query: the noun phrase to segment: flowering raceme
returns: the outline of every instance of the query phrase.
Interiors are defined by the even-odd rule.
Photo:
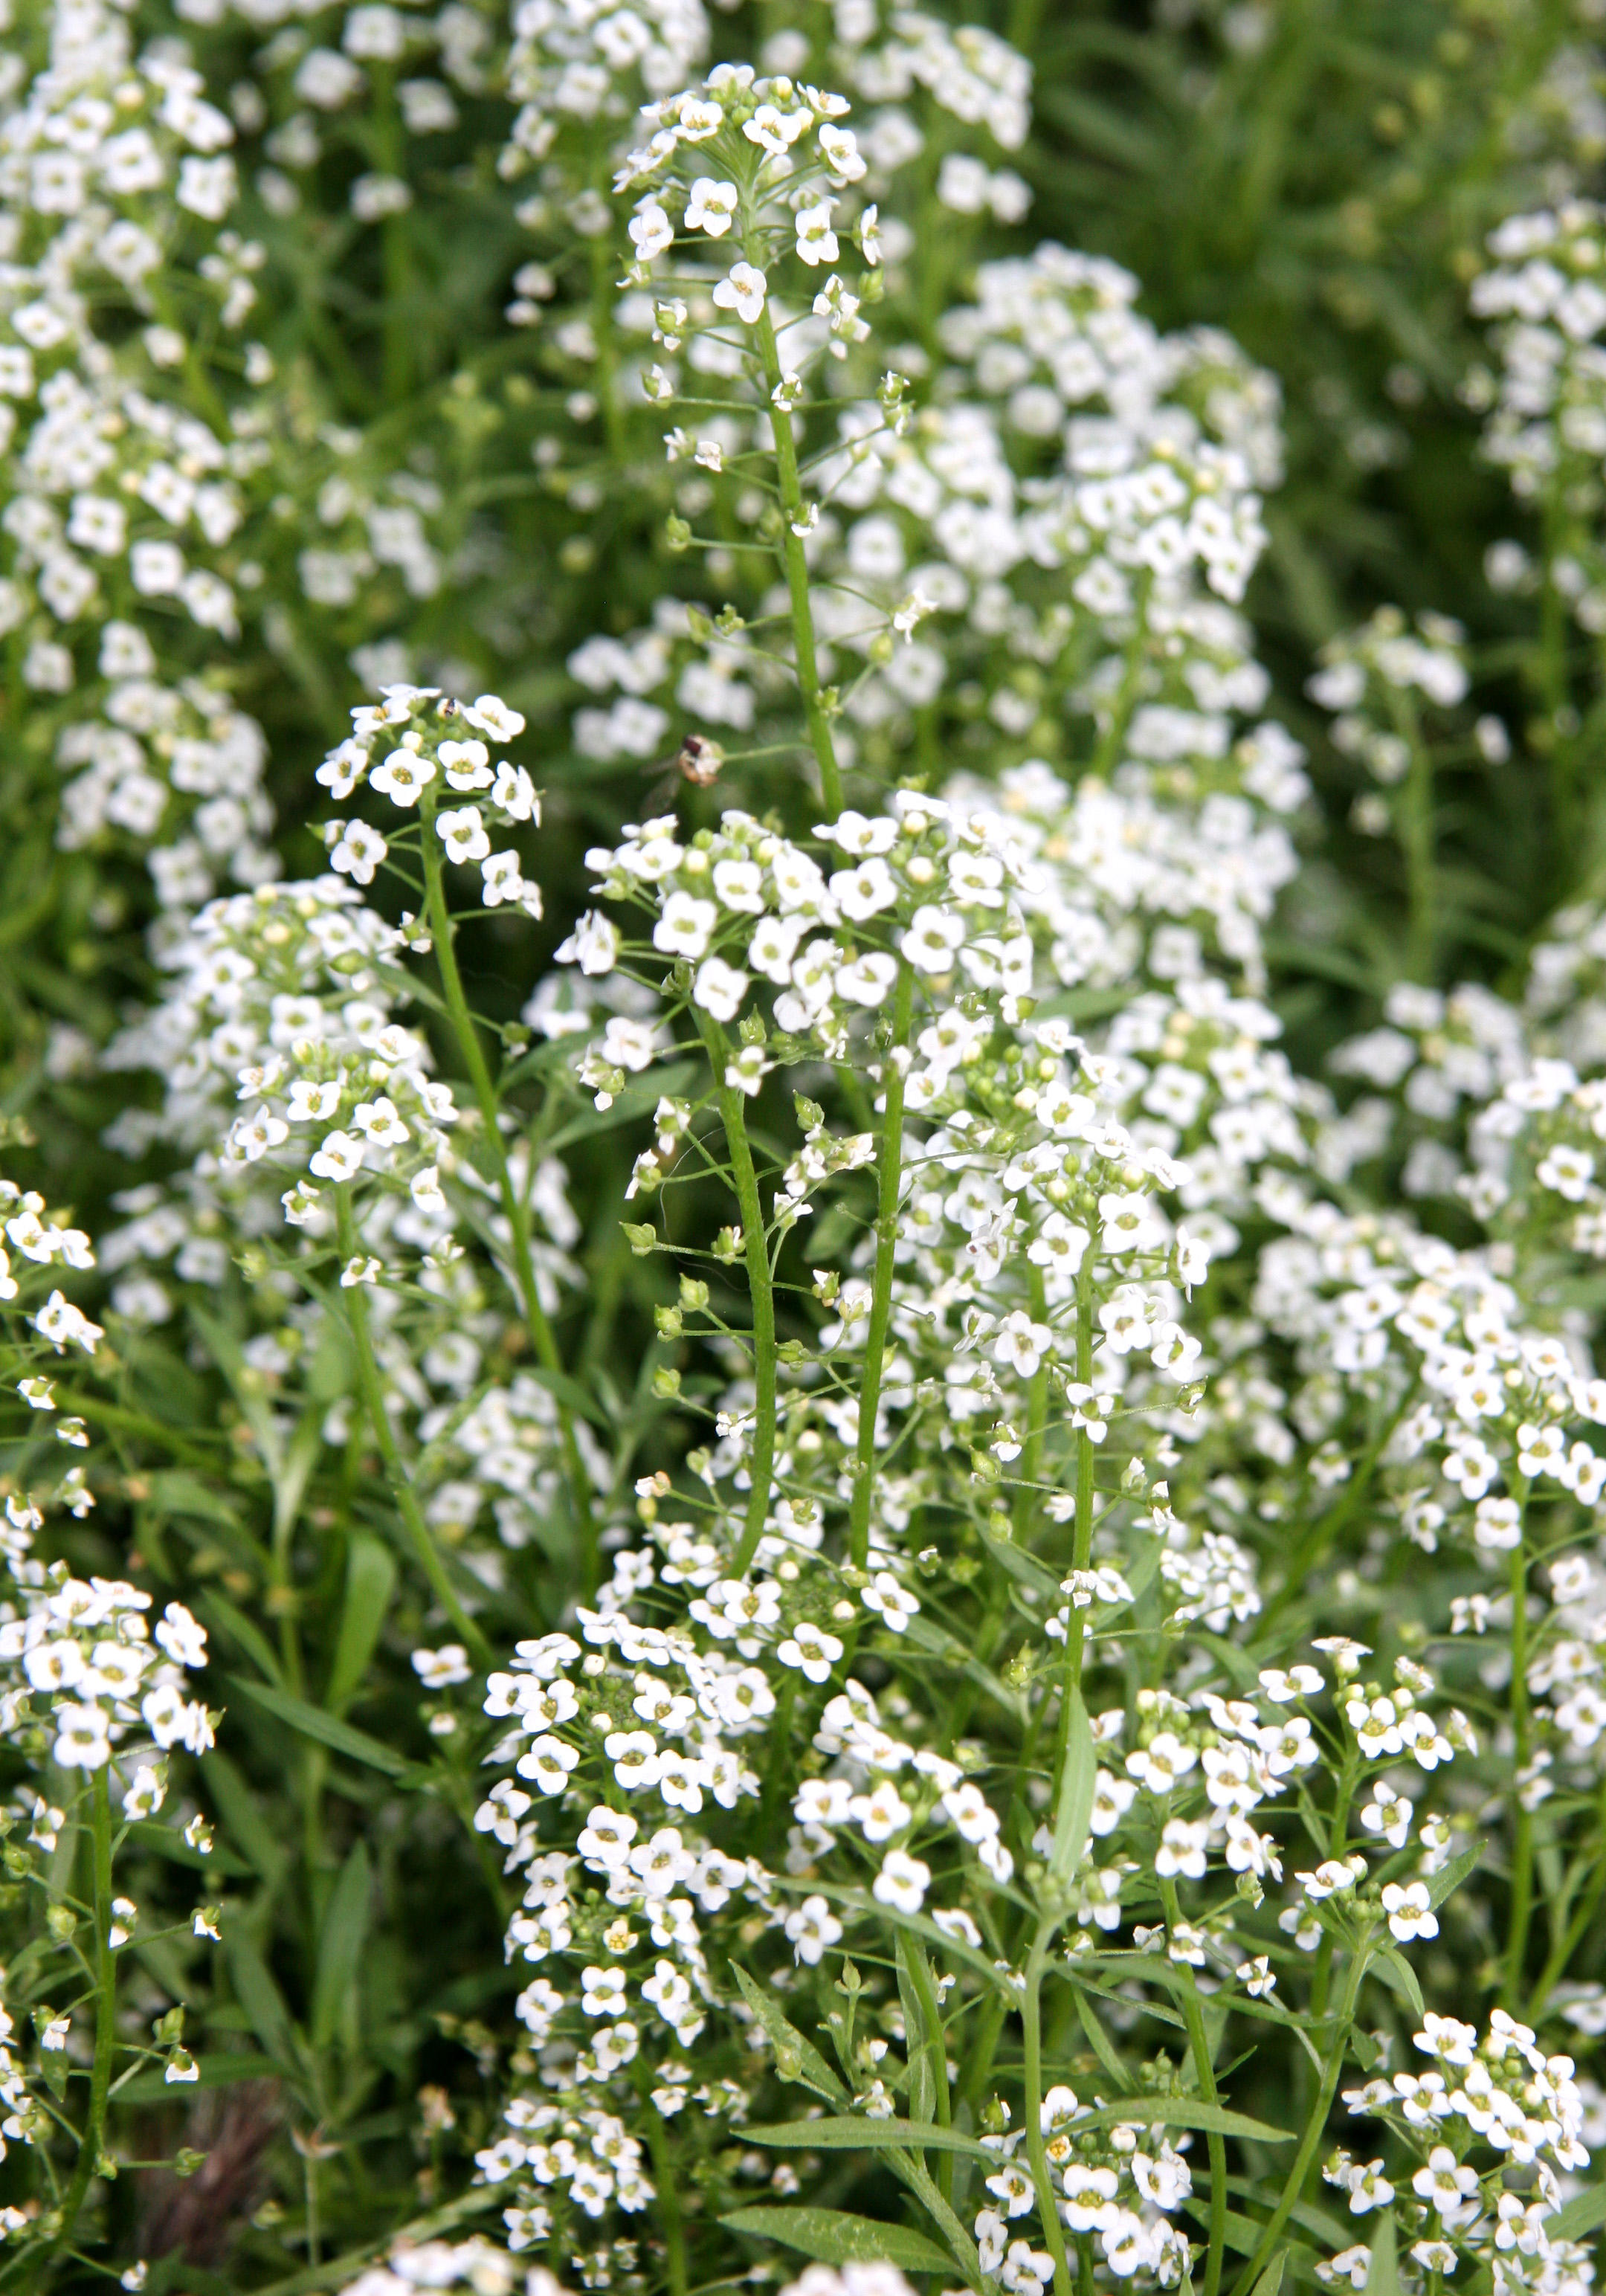
[[[1155,324],[1140,280],[1104,255],[1029,239],[1032,62],[993,30],[878,0],[770,8],[758,32],[693,0],[445,5],[52,0],[0,71],[0,627],[50,958],[16,967],[20,1037],[40,1053],[0,1113],[0,1314],[8,1413],[1,1523],[0,2273],[21,2285],[222,2286],[682,2296],[748,2278],[799,2296],[1093,2296],[1118,2286],[1261,2296],[1289,2284],[1586,2296],[1603,2130],[1606,1417],[1606,925],[1585,878],[1497,980],[1464,980],[1446,775],[1514,771],[1527,682],[1560,832],[1584,840],[1598,695],[1600,214],[1580,198],[1504,217],[1469,291],[1494,360],[1465,390],[1539,539],[1495,545],[1490,584],[1537,624],[1492,671],[1471,619],[1363,605],[1311,655],[1251,589],[1281,512],[1282,386],[1217,327]],[[1312,955],[1350,848],[1320,837],[1316,775],[1404,891],[1398,931]]]

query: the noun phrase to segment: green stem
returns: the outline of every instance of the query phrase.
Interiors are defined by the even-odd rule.
[[[1057,1810],[1069,1746],[1071,1716],[1079,1699],[1086,1640],[1086,1612],[1072,1602],[1067,1626],[1063,1678],[1057,1729],[1053,1788],[1050,1807]],[[1095,1504],[1095,1446],[1086,1426],[1077,1432],[1077,1485],[1072,1559],[1072,1570],[1086,1570],[1090,1565]],[[1078,1273],[1077,1323],[1077,1382],[1086,1389],[1091,1386],[1093,1375],[1093,1256],[1090,1249]]]
[[[1222,2273],[1226,2227],[1226,2168],[1224,2139],[1213,2130],[1207,2136],[1210,2172],[1209,2245],[1203,2296],[1217,2296]],[[1219,2103],[1210,2048],[1204,2024],[1201,2004],[1189,1964],[1181,1966],[1186,1981],[1181,1998],[1195,2073],[1201,2095],[1211,2104]],[[1175,1883],[1169,1877],[1159,1877],[1159,1890],[1166,1915],[1168,1936],[1174,1935],[1181,1919]]]
[[[1013,1535],[1017,1545],[1028,1546],[1037,1518],[1050,1390],[1050,1366],[1046,1355],[1028,1387],[1020,1482],[1014,1510]],[[1041,1269],[1028,1263],[1027,1274],[1030,1315],[1038,1323],[1047,1322],[1045,1285]]]
[[[1329,1828],[1327,1853],[1330,1859],[1339,1860],[1343,1855],[1358,1767],[1358,1747],[1352,1743],[1346,1751]],[[1325,1932],[1318,1949],[1312,1986],[1311,2013],[1314,2020],[1320,2020],[1326,2013],[1334,1945],[1332,1932]]]
[[[406,400],[412,390],[420,315],[415,305],[410,209],[385,216],[381,225],[381,256],[384,291],[381,365],[381,386],[384,406],[393,409]],[[374,152],[381,173],[405,177],[405,144],[396,98],[394,70],[382,62],[373,68]]]
[[[756,332],[764,373],[784,526],[781,553],[789,591],[797,674],[812,747],[818,765],[824,809],[833,821],[842,810],[841,778],[831,729],[831,720],[820,685],[807,560],[801,535],[794,529],[803,523],[805,512],[791,414],[774,397],[783,377],[768,303],[760,313]],[[750,261],[756,261],[749,234],[744,235],[744,253]]]
[[[913,1952],[909,1956],[910,1977],[921,2003],[928,2030],[927,2054],[930,2063],[937,2125],[948,2128],[952,2123],[952,2102],[948,2076],[946,2041],[940,2005],[931,1978],[930,1968],[923,1952]],[[952,2202],[954,2156],[945,2152],[938,2157],[936,2180],[945,2200]]]
[[[460,1636],[483,1664],[492,1656],[486,1638],[464,1609],[451,1584],[439,1551],[425,1521],[398,1447],[385,1398],[381,1376],[373,1349],[364,1284],[358,1283],[343,1291],[365,1410],[379,1447],[392,1496],[429,1583]],[[338,1247],[343,1262],[356,1256],[357,1243],[348,1183],[336,1189]]]
[[[756,1423],[750,1464],[750,1488],[744,1529],[731,1564],[732,1577],[741,1579],[750,1566],[768,1516],[776,1435],[777,1365],[774,1290],[765,1220],[746,1128],[744,1092],[724,1082],[728,1052],[722,1031],[710,1016],[693,1007],[714,1074],[723,1127],[731,1160],[741,1220],[750,1298],[756,1398]]]
[[[1520,2003],[1533,1898],[1534,1814],[1521,1799],[1522,1788],[1519,1785],[1514,1810],[1512,1897],[1504,1995],[1504,2005],[1514,2011]],[[1510,1584],[1512,1608],[1511,1698],[1514,1738],[1514,1763],[1519,1776],[1532,1759],[1532,1730],[1526,1677],[1528,1634],[1526,1526],[1512,1555]],[[1526,1511],[1527,1485],[1520,1486],[1520,1503]]]
[[[440,842],[434,831],[435,806],[428,791],[422,800],[422,846],[427,914],[444,997],[454,1034],[469,1074],[503,1210],[509,1225],[515,1285],[537,1357],[545,1371],[561,1374],[562,1363],[552,1325],[541,1303],[533,1261],[529,1210],[513,1180],[501,1132],[499,1099],[463,986],[455,947],[455,930],[445,892]],[[585,1592],[594,1593],[599,1576],[597,1534],[587,1475],[579,1452],[572,1412],[560,1398],[556,1410],[569,1487],[581,1535]]]
[[[1230,2296],[1244,2296],[1254,2287],[1297,2203],[1324,2132],[1340,2077],[1364,1962],[1364,1953],[1357,1951],[1353,1958],[1344,1997],[1318,2093],[1302,2134],[1299,2150],[1272,2216],[1263,2227],[1252,2256],[1233,2286]]]
[[[614,314],[616,299],[614,283],[617,252],[609,234],[593,235],[590,243],[590,264],[593,335],[596,348],[595,372],[609,457],[617,468],[623,463],[627,446],[618,387]],[[593,187],[602,191],[605,186],[598,182]]]
[[[1070,2276],[1063,2233],[1055,2198],[1042,2128],[1041,2026],[1040,1988],[1048,1950],[1058,1924],[1053,1918],[1039,1924],[1024,1972],[1024,1993],[1021,2008],[1024,2063],[1023,2080],[1027,2144],[1039,2209],[1053,2263],[1055,2296],[1071,2296]]]
[[[665,2240],[667,2272],[670,2296],[687,2296],[688,2280],[684,2229],[665,2124],[660,2113],[648,2099],[643,2100],[649,2145],[657,2183],[660,2219]]]
[[[1398,797],[1396,817],[1405,871],[1408,903],[1407,970],[1410,977],[1424,983],[1434,978],[1437,940],[1435,852],[1432,761],[1415,713],[1403,707],[1397,713],[1397,729],[1409,748],[1410,765]]]
[[[1112,707],[1112,715],[1099,740],[1089,770],[1092,775],[1101,780],[1107,779],[1119,761],[1121,749],[1141,689],[1147,636],[1147,610],[1153,578],[1146,572],[1140,576],[1135,608],[1135,627],[1127,644],[1121,682]]]
[[[900,958],[894,1007],[891,1043],[883,1059],[884,1109],[878,1154],[878,1205],[873,1292],[859,1399],[857,1440],[849,1525],[849,1560],[856,1569],[866,1568],[873,1481],[875,1433],[890,1315],[902,1168],[902,1144],[905,1106],[905,1070],[900,1056],[906,1047],[912,1021],[914,973],[907,962]]]
[[[1552,1990],[1566,1970],[1580,1942],[1591,1932],[1606,1890],[1606,1776],[1602,1779],[1596,1807],[1596,1836],[1593,1865],[1586,1890],[1561,1936],[1557,1939],[1523,2013],[1523,2021],[1535,2021],[1543,2014]]]
[[[110,1941],[112,1890],[111,1821],[108,1765],[94,1771],[90,1792],[94,1936],[95,2025],[87,2114],[72,2177],[61,2203],[60,2227],[49,2252],[53,2265],[73,2236],[83,2202],[101,2159],[116,2039],[116,1963]]]

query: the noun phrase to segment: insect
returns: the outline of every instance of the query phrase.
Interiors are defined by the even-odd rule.
[[[724,763],[724,752],[719,744],[698,734],[688,734],[675,758],[663,761],[654,771],[660,777],[654,782],[652,795],[655,802],[660,802],[671,793],[676,778],[698,789],[712,788],[718,777]]]

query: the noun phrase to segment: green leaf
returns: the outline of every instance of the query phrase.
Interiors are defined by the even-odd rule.
[[[1252,2296],[1278,2296],[1283,2276],[1288,2253],[1284,2251],[1275,2255],[1256,2282]]]
[[[983,2282],[976,2244],[920,2157],[908,2160],[895,2154],[890,2161],[895,2172],[916,2194],[948,2240],[950,2249],[971,2286],[979,2290]]]
[[[1606,2224],[1606,2184],[1574,2197],[1555,2215],[1545,2220],[1545,2230],[1548,2239],[1580,2241]]]
[[[1391,1988],[1406,2005],[1419,2021],[1425,2016],[1425,2005],[1415,1973],[1403,1956],[1390,1946],[1381,1946],[1376,1953],[1373,1965]]]
[[[230,1685],[300,1734],[327,1746],[345,1757],[397,1777],[412,1767],[406,1759],[374,1738],[302,1700],[264,1684],[253,1683],[240,1677],[231,1677]]]
[[[320,1938],[312,2011],[312,2039],[315,2048],[328,2049],[346,2018],[367,1931],[371,1907],[372,1877],[367,1849],[360,1838],[351,1849],[331,1896]]]
[[[1481,1857],[1483,1844],[1474,1843],[1438,1872],[1429,1882],[1430,1903],[1436,1911],[1470,1874]]]
[[[1058,1604],[1061,1599],[1060,1578],[1028,1551],[1011,1539],[983,1532],[983,1539],[987,1551],[1009,1575],[1046,1601]]]
[[[361,1686],[380,1636],[397,1578],[397,1564],[387,1545],[365,1532],[353,1533],[348,1546],[344,1603],[324,1704],[328,1714],[341,1716]]]
[[[610,1423],[607,1414],[582,1385],[570,1376],[537,1364],[524,1364],[520,1366],[521,1374],[545,1388],[570,1410],[602,1428],[610,1428]]]
[[[250,1373],[240,1341],[221,1321],[199,1308],[192,1305],[190,1316],[208,1351],[228,1384],[271,1479],[283,1469],[283,1433],[268,1404],[262,1382]]]
[[[1012,2006],[1018,1997],[1016,1990],[986,1954],[970,1947],[961,1939],[951,1937],[927,1916],[905,1915],[873,1899],[867,1890],[827,1882],[816,1877],[793,1879],[779,1874],[774,1877],[777,1887],[794,1889],[799,1894],[819,1894],[884,1928],[900,1929],[921,1939],[939,1956],[963,1964],[992,1989],[1003,1992]]]
[[[848,2092],[822,2054],[784,2018],[772,1998],[742,1966],[733,1962],[732,1970],[747,2003],[764,2027],[778,2054],[784,2049],[797,2055],[799,2070],[794,2078],[836,2102],[846,2103]]]
[[[116,2087],[113,2093],[119,2103],[153,2103],[161,2102],[181,2103],[196,2088],[214,2088],[246,2079],[276,2078],[283,2070],[276,2061],[264,2055],[244,2052],[222,2052],[204,2054],[198,2058],[199,2079],[193,2083],[168,2083],[162,2070],[146,2070]]]
[[[301,2054],[284,1999],[258,1947],[243,1929],[225,1927],[226,1961],[235,1996],[264,2051],[281,2071],[294,2071],[301,2062]]]
[[[259,1800],[228,1756],[215,1747],[205,1757],[204,1776],[210,1797],[232,1841],[254,1868],[271,1886],[275,1886],[285,1864],[286,1849],[261,1809]]]
[[[282,1685],[283,1677],[278,1656],[258,1626],[224,1597],[213,1592],[201,1596],[194,1605],[209,1628],[236,1644],[258,1668],[266,1680]]]
[[[1292,2132],[1277,2128],[1203,2099],[1152,2094],[1102,2103],[1092,2112],[1077,2114],[1069,2125],[1070,2134],[1123,2124],[1143,2127],[1156,2125],[1184,2128],[1268,2143],[1292,2142]]]
[[[1070,1685],[1066,1693],[1069,1702],[1069,1731],[1060,1785],[1049,1869],[1052,1878],[1067,1882],[1078,1866],[1088,1838],[1090,1818],[1096,1779],[1096,1759],[1089,1719],[1078,1691]]]
[[[838,2267],[851,2262],[889,2262],[910,2273],[950,2273],[953,2260],[947,2252],[922,2235],[905,2227],[823,2209],[764,2205],[744,2207],[719,2218],[727,2228],[796,2249],[814,2260]]]
[[[941,1625],[922,1616],[908,1619],[904,1631],[905,1643],[930,1655],[939,1657],[956,1666],[965,1677],[1010,1714],[1021,1718],[1026,1710],[1021,1694],[1011,1691],[999,1677]]]
[[[1111,2041],[1092,2007],[1087,1992],[1081,1985],[1073,1982],[1073,1994],[1079,2021],[1089,2042],[1106,2071],[1118,2085],[1123,2087],[1132,2077],[1122,2065]]]
[[[1365,2290],[1367,2296],[1401,2296],[1397,2263],[1395,2218],[1391,2209],[1381,2212],[1372,2244]]]
[[[141,1848],[190,1868],[231,1878],[245,1875],[256,1869],[222,1847],[205,1853],[191,1846],[179,1830],[150,1819],[132,1822],[126,1829],[125,1840],[132,1846]]]
[[[164,1514],[209,1521],[232,1528],[239,1528],[237,1511],[210,1487],[182,1470],[163,1470],[152,1476],[150,1505]]]
[[[686,1062],[654,1069],[646,1083],[627,1086],[606,1111],[585,1111],[562,1126],[543,1144],[546,1154],[555,1153],[582,1139],[592,1137],[651,1114],[660,1095],[682,1096],[706,1074],[701,1062]]]
[[[822,2117],[743,2129],[743,2140],[780,2149],[863,2150],[922,2149],[956,2152],[987,2161],[993,2158],[977,2140],[935,2124],[890,2118],[882,2120],[845,2115]]]
[[[932,2120],[936,2109],[936,2089],[932,2062],[931,2036],[912,1958],[915,1953],[925,1958],[918,1945],[912,1946],[901,1931],[894,1936],[897,1988],[905,2021],[906,2058],[909,2070],[909,2116],[915,2120]],[[946,2049],[939,2031],[938,2048]]]

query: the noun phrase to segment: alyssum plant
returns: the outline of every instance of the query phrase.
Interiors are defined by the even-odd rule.
[[[676,475],[665,590],[650,626],[588,634],[570,655],[577,756],[603,766],[680,739],[675,803],[651,791],[587,857],[590,905],[529,988],[523,1021],[488,1028],[469,996],[478,938],[541,914],[541,815],[525,716],[493,693],[388,681],[317,770],[327,872],[285,880],[214,839],[244,890],[154,855],[162,992],[111,1042],[132,1085],[112,1144],[166,1162],[121,1199],[103,1329],[66,1299],[88,1241],[14,1189],[0,1273],[16,1394],[0,1722],[13,1751],[0,2284],[185,2285],[127,2193],[139,2115],[237,2072],[272,2078],[299,2155],[225,2286],[666,2290],[787,2276],[809,2296],[1283,2282],[1575,2293],[1606,2215],[1588,2151],[1606,2110],[1574,2056],[1606,2031],[1593,1971],[1606,1869],[1596,1264],[1606,1253],[1595,914],[1575,908],[1541,947],[1526,1001],[1400,984],[1339,1072],[1375,1087],[1344,1108],[1280,1051],[1262,939],[1308,791],[1238,610],[1276,471],[1275,391],[1220,337],[1158,334],[1115,266],[1044,246],[908,336],[887,113],[791,76],[720,65],[652,106],[611,175],[643,397]],[[1316,695],[1397,795],[1425,975],[1436,936],[1432,734],[1467,692],[1458,634],[1387,617],[1333,650]],[[700,52],[687,28],[520,10],[513,151],[551,156],[600,93]],[[435,2016],[474,2058],[392,2111],[371,2109],[416,2052],[380,2028],[398,2001],[386,1896],[473,1901],[478,1948],[391,2013]],[[860,62],[870,103],[895,104],[897,42],[960,115],[1009,122],[1007,50],[903,17]],[[183,1577],[162,1523],[217,1525],[227,1577],[193,1596],[236,1659],[223,1719],[189,1694],[209,1638],[135,1582]],[[104,722],[70,757],[108,787],[134,768],[111,732],[161,693],[118,588]],[[226,1382],[224,1439],[139,1385],[181,1308],[189,1368]],[[19,476],[6,525],[47,608],[73,550]],[[70,1566],[97,1497],[144,1509],[130,1578]],[[119,91],[214,138],[188,81],[119,78],[71,131],[102,150]],[[570,1344],[599,1265],[641,1318],[610,1365]],[[238,1756],[265,1716],[299,1838],[266,1827]],[[1491,309],[1549,297],[1569,343],[1606,314],[1538,276],[1485,289]],[[1509,381],[1490,433],[1497,456],[1546,474]],[[599,1208],[584,1157],[631,1125],[635,1163]],[[229,742],[190,685],[167,760]],[[1592,366],[1536,414],[1578,451]],[[1552,512],[1592,628],[1576,486]],[[61,405],[80,411],[108,373],[81,328]],[[1528,226],[1583,273],[1582,212]],[[174,591],[199,627],[226,612],[209,573]],[[191,1912],[169,1869],[224,1875]]]

